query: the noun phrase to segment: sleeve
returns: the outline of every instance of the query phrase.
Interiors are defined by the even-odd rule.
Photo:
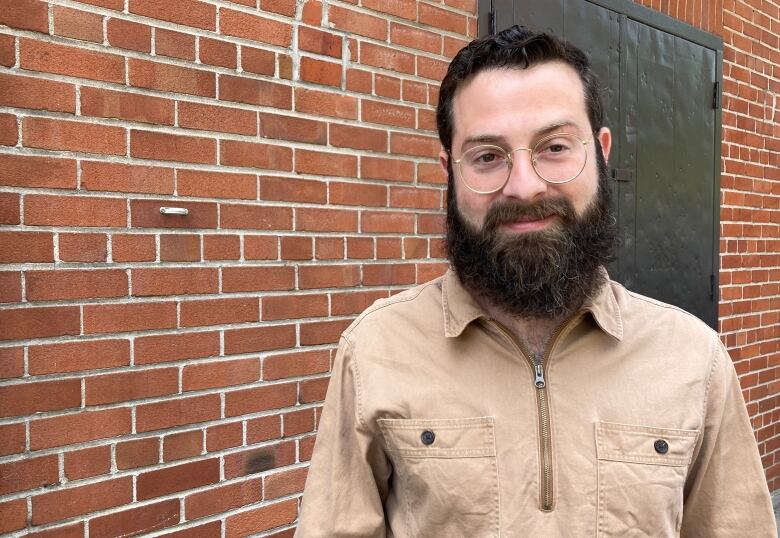
[[[715,355],[706,396],[703,432],[686,484],[681,537],[726,537],[749,536],[757,538],[777,538],[777,530],[767,484],[754,435],[735,370],[726,350],[715,335]]]
[[[335,362],[327,393],[303,496],[301,515],[295,538],[326,538],[369,537],[384,538],[386,534],[383,503],[387,496],[391,467],[380,441],[380,434],[375,426],[367,426],[364,422],[360,405],[360,380],[350,341],[342,338]]]

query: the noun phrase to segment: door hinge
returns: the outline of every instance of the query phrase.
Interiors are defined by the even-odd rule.
[[[720,108],[720,82],[716,81],[713,85],[712,108],[716,110]]]
[[[612,168],[612,177],[614,181],[625,182],[629,182],[634,180],[634,173],[632,169],[622,168]]]
[[[491,0],[491,5],[489,15],[489,34],[494,35],[497,33],[496,28],[497,23],[496,21],[497,17],[496,16],[496,12],[493,1]]]

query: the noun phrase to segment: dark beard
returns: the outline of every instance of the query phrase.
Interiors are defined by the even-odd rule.
[[[501,200],[490,207],[480,230],[464,219],[458,208],[454,193],[453,176],[451,168],[448,192],[446,243],[449,260],[462,283],[473,293],[478,293],[494,305],[515,317],[557,318],[570,315],[580,307],[586,298],[593,296],[604,283],[605,277],[600,267],[612,260],[616,244],[616,222],[611,211],[611,192],[608,180],[606,163],[601,153],[600,145],[596,142],[597,164],[599,180],[597,195],[581,217],[577,217],[571,203],[563,198],[546,199],[529,205],[513,199]],[[559,221],[546,230],[510,235],[501,230],[501,225],[526,217],[544,218],[556,214]]]

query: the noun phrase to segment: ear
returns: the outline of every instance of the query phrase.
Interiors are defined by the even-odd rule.
[[[445,183],[448,178],[448,172],[449,154],[442,148],[439,154],[439,161],[440,167],[442,174],[445,179]]]
[[[609,162],[609,158],[611,147],[611,142],[612,142],[610,129],[606,127],[602,127],[597,134],[601,147],[605,162]]]

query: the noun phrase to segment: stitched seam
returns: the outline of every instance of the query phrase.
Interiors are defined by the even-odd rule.
[[[363,415],[363,409],[362,396],[363,392],[357,358],[351,341],[348,337],[343,337],[346,347],[345,352],[345,356],[349,358],[354,373],[353,378],[354,389],[356,397],[356,417],[359,425],[365,429],[366,425]]]

